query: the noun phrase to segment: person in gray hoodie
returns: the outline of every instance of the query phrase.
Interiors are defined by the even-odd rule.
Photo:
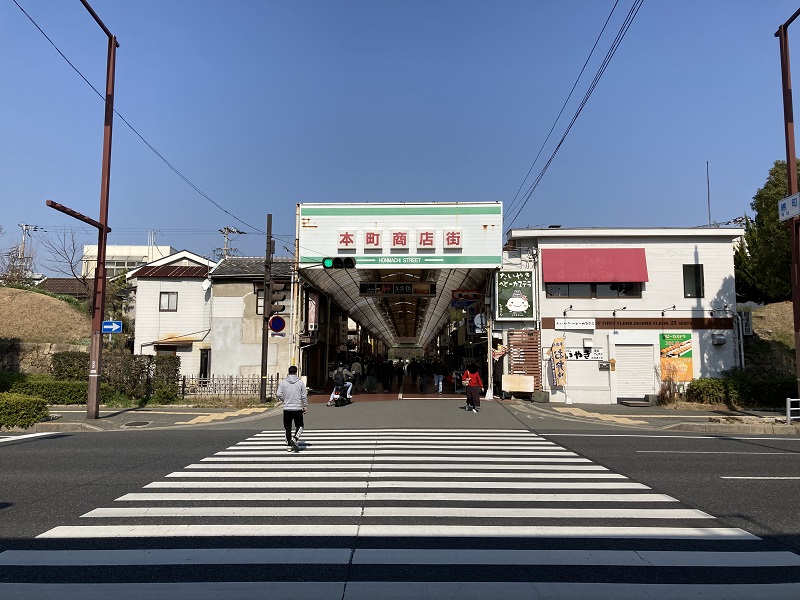
[[[279,385],[277,391],[277,398],[283,402],[283,420],[286,437],[287,451],[291,452],[298,449],[297,442],[304,430],[304,423],[303,416],[307,411],[307,389],[303,381],[297,376],[298,368],[293,365],[288,368],[288,375]],[[292,437],[292,426],[293,422],[295,426],[295,432]]]

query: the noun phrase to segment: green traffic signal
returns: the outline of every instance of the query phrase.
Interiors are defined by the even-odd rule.
[[[325,257],[322,261],[323,268],[328,269],[351,269],[356,267],[356,262],[354,258],[350,257]]]

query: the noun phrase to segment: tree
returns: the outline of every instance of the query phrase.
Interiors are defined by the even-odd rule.
[[[63,230],[52,238],[44,238],[41,242],[52,258],[46,262],[47,267],[56,272],[74,279],[79,282],[86,292],[86,297],[91,297],[90,284],[86,276],[82,273],[83,249],[83,242],[78,236],[75,229]]]
[[[791,298],[791,280],[790,276],[791,258],[790,233],[785,224],[778,219],[778,202],[787,195],[787,181],[786,162],[780,160],[775,162],[763,187],[757,191],[750,206],[755,213],[755,218],[745,220],[745,233],[743,241],[735,253],[735,267],[738,300],[749,300],[766,303],[786,300]]]

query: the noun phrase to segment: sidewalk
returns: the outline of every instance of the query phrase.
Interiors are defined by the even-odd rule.
[[[739,411],[711,408],[706,409],[698,408],[685,409],[660,406],[628,406],[620,404],[571,404],[535,403],[519,401],[529,411],[535,412],[542,416],[565,420],[595,421],[599,423],[670,430],[728,434],[749,434],[800,435],[800,421],[787,425],[785,415],[775,411]]]

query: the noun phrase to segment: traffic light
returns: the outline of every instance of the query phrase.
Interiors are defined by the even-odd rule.
[[[270,292],[271,296],[270,298],[269,315],[285,312],[285,305],[281,303],[286,299],[287,294],[286,291],[286,284],[282,284],[271,282],[270,287]]]
[[[354,258],[350,257],[327,257],[323,259],[322,264],[324,269],[351,269],[356,267],[356,262]]]

